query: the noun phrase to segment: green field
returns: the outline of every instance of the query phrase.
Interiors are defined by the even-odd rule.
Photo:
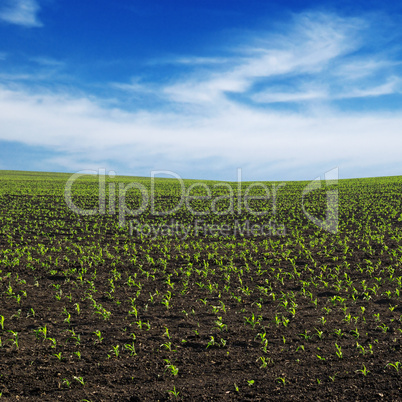
[[[323,399],[354,400],[358,397],[397,399],[402,385],[399,371],[402,367],[402,177],[392,177],[340,180],[302,195],[309,182],[228,183],[196,180],[156,179],[122,176],[108,177],[100,184],[99,177],[86,175],[72,182],[71,193],[66,194],[66,184],[72,174],[12,171],[0,171],[0,392],[3,398],[34,400],[203,400],[209,397],[218,400],[288,400]],[[329,232],[327,225],[317,226],[307,214],[321,221],[328,217],[336,223]],[[335,188],[337,198],[327,211],[328,193]],[[88,213],[78,214],[68,206],[68,201]],[[184,198],[203,195],[204,199]]]

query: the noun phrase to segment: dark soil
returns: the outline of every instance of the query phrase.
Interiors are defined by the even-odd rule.
[[[325,242],[332,251],[325,254],[322,246],[308,245],[312,258],[301,250],[292,236],[272,237],[273,242],[263,246],[265,237],[201,238],[151,240],[128,236],[103,227],[101,234],[93,231],[93,219],[85,218],[90,223],[91,235],[87,238],[85,230],[70,234],[77,221],[66,219],[65,231],[52,229],[47,218],[34,218],[45,222],[37,228],[25,218],[11,222],[14,228],[25,227],[23,240],[17,230],[1,237],[2,261],[0,276],[0,315],[4,317],[4,329],[0,329],[0,390],[3,400],[68,401],[239,400],[261,400],[296,401],[307,400],[384,401],[401,400],[402,370],[396,362],[402,362],[401,301],[394,291],[399,287],[393,279],[402,276],[401,268],[394,263],[394,271],[381,270],[393,264],[378,244],[370,256],[355,246],[360,239],[350,240],[351,251],[345,254],[342,246],[335,248],[338,240],[328,235]],[[383,262],[369,274],[357,268],[369,256],[373,265]],[[295,264],[281,255],[286,250],[298,259]],[[317,238],[313,229],[305,229],[304,239]],[[364,289],[378,283],[376,294]],[[169,309],[164,302],[170,291]],[[294,316],[286,301],[296,308]],[[396,249],[399,244],[386,243]],[[137,318],[131,308],[137,307]]]

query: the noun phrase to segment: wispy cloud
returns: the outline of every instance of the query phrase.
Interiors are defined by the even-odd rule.
[[[230,58],[222,57],[210,57],[190,56],[185,57],[175,57],[160,59],[160,58],[152,61],[148,64],[180,64],[193,66],[202,65],[209,65],[222,64],[230,62]]]
[[[317,101],[321,100],[329,102],[336,100],[359,98],[367,98],[393,94],[402,94],[402,78],[393,76],[387,79],[385,83],[378,85],[375,82],[374,85],[355,85],[346,90],[344,87],[340,90],[331,90],[327,84],[323,84],[319,87],[315,86],[313,82],[309,85],[304,85],[304,90],[299,91],[279,92],[270,89],[265,92],[260,92],[251,96],[252,100],[257,103],[279,103],[300,102]]]
[[[266,34],[264,39],[257,40],[247,48],[247,53],[232,59],[232,65],[229,69],[225,66],[219,71],[213,71],[208,75],[204,70],[199,77],[195,74],[186,81],[178,83],[164,89],[164,93],[174,101],[185,102],[210,102],[217,99],[222,100],[226,92],[244,93],[251,89],[253,85],[263,80],[286,76],[309,74],[317,74],[326,69],[331,61],[354,50],[357,46],[356,32],[360,30],[364,24],[364,20],[354,19],[342,19],[332,15],[306,13],[295,18],[292,26],[282,27],[286,30],[291,30],[285,35]]]
[[[298,102],[302,102],[306,101],[324,99],[328,99],[328,93],[322,90],[318,90],[316,91],[312,90],[308,90],[304,92],[277,92],[270,90],[262,94],[261,92],[254,95],[253,94],[251,98],[254,102],[259,103],[279,103]]]
[[[133,78],[130,83],[125,83],[113,82],[109,84],[113,88],[131,93],[154,93],[160,88],[155,88],[155,85],[147,84],[141,82],[139,78]]]
[[[402,79],[398,77],[392,77],[383,84],[379,85],[375,85],[364,88],[354,88],[349,92],[338,95],[337,98],[341,99],[342,98],[353,98],[374,97],[399,93],[402,93]]]
[[[41,57],[37,57],[31,58],[32,61],[42,66],[49,67],[61,67],[65,65],[65,64],[63,61],[57,60],[53,58],[43,56]]]
[[[40,27],[44,25],[39,21],[37,14],[40,10],[40,6],[36,0],[6,0],[4,6],[0,10],[0,19],[9,23],[23,26],[28,27]]]
[[[54,87],[55,83],[68,79],[68,75],[64,73],[65,62],[48,57],[42,56],[44,57],[29,57],[25,59],[23,64],[16,66],[10,63],[5,64],[0,74],[0,84],[2,82],[9,84],[25,83],[26,87],[37,88],[44,84],[48,86]]]
[[[378,58],[378,56],[369,57],[365,56],[358,56],[352,57],[345,61],[340,65],[339,64],[334,72],[335,75],[344,80],[355,80],[368,77],[373,75],[382,70],[391,68],[399,65],[401,62],[396,62],[392,60],[388,60],[386,54],[382,54],[382,58]]]

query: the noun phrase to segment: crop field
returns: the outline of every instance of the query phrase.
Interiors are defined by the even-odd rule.
[[[264,183],[270,190],[270,197],[260,199],[262,188],[246,182],[232,183],[183,181],[189,198],[182,200],[183,189],[177,180],[130,177],[106,177],[102,186],[97,176],[81,176],[71,186],[71,195],[64,192],[70,174],[0,171],[0,400],[56,401],[237,400],[398,400],[402,385],[402,177],[341,180],[336,185],[339,199],[338,224],[335,231],[317,226],[308,216],[325,219],[328,185],[302,195],[309,182]],[[335,212],[329,208],[329,217],[337,218]],[[256,196],[246,203],[246,194]]]

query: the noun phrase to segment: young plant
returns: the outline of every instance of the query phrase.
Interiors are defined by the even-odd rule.
[[[108,352],[113,352],[115,355],[117,359],[119,356],[120,350],[119,352],[120,345],[115,345],[117,346],[112,346],[112,349]]]
[[[13,345],[15,345],[17,349],[19,349],[19,345],[18,332],[10,330],[7,332],[13,333],[11,334],[15,337],[13,339],[9,339],[9,341],[11,341]]]
[[[171,374],[174,376],[176,376],[178,373],[179,369],[174,365],[170,362],[171,361],[167,359],[163,360],[166,362],[165,371],[170,370]]]
[[[63,384],[64,384],[69,388],[71,384],[71,382],[66,378],[63,379]]]
[[[83,377],[74,376],[73,378],[77,381],[83,386],[85,385],[85,381],[84,381]]]
[[[366,375],[370,372],[365,366],[364,364],[363,367],[363,368],[359,370],[356,370],[356,372],[361,372],[364,376],[368,376]]]
[[[98,337],[97,338],[94,343],[94,344],[98,343],[102,343],[103,338],[101,334],[101,331],[99,330],[97,330],[92,333],[94,334]]]
[[[167,392],[171,394],[177,399],[179,395],[180,392],[176,391],[176,389],[174,385],[173,390],[168,390]]]
[[[273,363],[272,358],[268,357],[270,358],[265,358],[264,356],[260,356],[256,361],[261,360],[262,364],[260,367],[260,369],[265,368],[269,365],[267,364],[271,364]]]
[[[401,362],[397,361],[394,363],[389,363],[385,366],[387,367],[390,366],[394,368],[398,373],[400,368]]]
[[[167,350],[171,352],[176,352],[176,350],[174,349],[172,349],[172,344],[169,340],[169,342],[167,342],[161,345],[161,347],[163,347]]]
[[[336,343],[335,342],[336,350],[336,354],[338,357],[338,358],[342,359],[343,357],[343,353],[341,347],[341,346]]]
[[[284,377],[280,377],[276,378],[276,381],[280,383],[284,386],[286,385],[286,378]]]
[[[216,342],[213,336],[212,337],[211,335],[210,340],[207,345],[206,348],[208,349],[210,347],[219,347],[219,343]]]
[[[134,342],[131,344],[126,344],[124,345],[127,350],[129,350],[130,354],[130,356],[136,356],[137,354],[135,348]]]

